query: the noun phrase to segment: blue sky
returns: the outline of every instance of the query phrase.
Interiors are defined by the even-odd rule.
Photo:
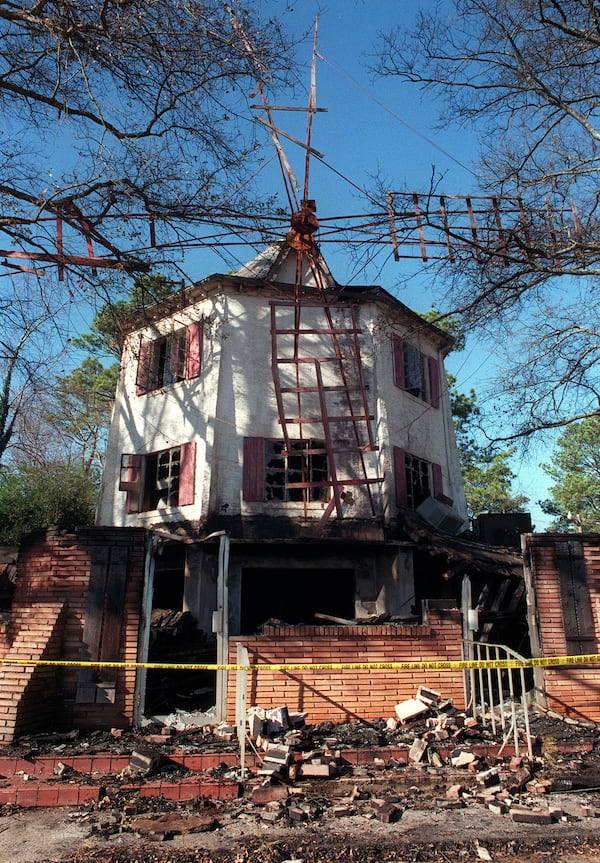
[[[478,191],[473,171],[469,169],[477,155],[476,132],[455,128],[437,128],[439,106],[416,87],[390,78],[373,81],[367,69],[369,58],[377,49],[378,32],[400,24],[409,27],[423,3],[412,0],[359,0],[355,2],[308,0],[299,3],[275,1],[262,3],[263,9],[275,9],[282,23],[297,33],[307,33],[307,39],[299,50],[299,61],[306,64],[306,81],[308,85],[314,19],[319,13],[317,81],[317,105],[329,110],[314,117],[312,145],[324,154],[326,162],[359,187],[372,189],[374,174],[384,178],[384,185],[398,190],[427,191],[433,172],[443,176],[439,191],[448,194],[474,194]],[[432,306],[435,294],[432,278],[418,261],[395,263],[388,248],[378,254],[374,264],[358,275],[344,250],[326,247],[325,254],[337,280],[381,284],[419,312]],[[493,381],[498,372],[497,346],[470,338],[465,351],[449,358],[448,365],[463,392],[473,387],[483,404],[493,399]],[[320,217],[360,212],[363,205],[354,187],[313,159],[311,167],[310,195],[315,198]],[[549,521],[534,502],[547,495],[548,479],[538,465],[550,456],[542,443],[533,445],[528,456],[516,456],[512,465],[517,474],[516,489],[528,495],[535,525],[542,530]],[[287,130],[303,141],[306,122],[305,115],[278,112],[276,119]],[[293,144],[283,143],[299,179],[303,176],[304,153]],[[269,190],[282,183],[275,164],[261,179]],[[302,104],[302,93],[286,104]]]

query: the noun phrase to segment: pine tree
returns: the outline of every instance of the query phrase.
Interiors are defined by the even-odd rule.
[[[549,464],[542,465],[547,474],[554,480],[554,484],[550,489],[550,499],[541,502],[543,510],[556,518],[550,529],[561,530],[600,531],[600,417],[591,417],[568,427],[557,440],[556,449],[552,456]]]

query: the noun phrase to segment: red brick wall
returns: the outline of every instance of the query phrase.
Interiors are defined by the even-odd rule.
[[[567,644],[564,633],[560,584],[555,560],[554,543],[569,541],[581,542],[583,546],[586,575],[589,590],[597,642],[596,650],[600,653],[600,536],[572,534],[565,535],[551,534],[534,534],[527,537],[537,612],[537,626],[540,642],[540,655],[549,657],[567,655]],[[548,708],[567,716],[589,719],[596,722],[600,722],[600,666],[577,666],[560,666],[559,668],[543,670],[543,692]]]
[[[4,657],[12,661],[0,668],[0,743],[9,744],[19,735],[40,732],[56,727],[56,711],[58,707],[58,699],[48,698],[49,694],[60,690],[59,668],[52,666],[27,664],[34,660],[58,660],[62,658],[62,639],[64,628],[64,603],[44,603],[39,609],[31,608],[27,620],[27,624],[18,634]]]
[[[268,708],[285,705],[293,712],[308,712],[308,723],[357,719],[369,721],[394,716],[394,707],[398,702],[414,696],[419,685],[425,685],[452,699],[459,708],[464,707],[463,675],[461,671],[427,670],[372,670],[313,671],[287,672],[263,670],[248,673],[247,704]],[[288,662],[331,663],[368,663],[421,660],[462,660],[461,620],[459,610],[429,611],[429,624],[424,626],[362,626],[270,627],[261,636],[240,636],[230,639],[229,662],[235,663],[237,642],[247,647],[251,663],[270,665]],[[232,721],[235,715],[235,674],[229,674],[227,717]]]
[[[28,621],[56,603],[65,603],[66,607],[62,629],[62,659],[76,661],[80,659],[90,570],[90,557],[93,546],[128,546],[128,565],[120,643],[120,660],[136,662],[139,624],[144,572],[146,531],[134,528],[88,528],[78,530],[76,534],[65,534],[55,530],[35,532],[25,538],[19,553],[18,574],[7,639],[12,644],[17,637],[26,637]],[[118,671],[116,700],[114,704],[77,704],[75,698],[79,669],[67,667],[60,670],[57,686],[39,704],[40,711],[46,711],[54,727],[92,729],[104,729],[116,726],[127,727],[132,721],[136,669]],[[0,656],[5,656],[8,651],[0,642]]]

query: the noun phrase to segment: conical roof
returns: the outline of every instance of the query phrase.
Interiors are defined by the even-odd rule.
[[[297,257],[297,251],[291,247],[287,240],[282,238],[269,246],[235,272],[235,276],[295,285],[296,279]],[[313,266],[305,253],[302,253],[302,285],[315,287],[317,283]],[[318,265],[321,279],[325,287],[336,288],[337,284],[328,266],[320,252],[318,252]]]

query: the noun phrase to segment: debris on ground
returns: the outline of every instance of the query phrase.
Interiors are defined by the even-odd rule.
[[[127,832],[160,842],[191,832],[212,831],[234,824],[277,825],[295,829],[320,821],[395,824],[417,809],[438,812],[455,809],[482,809],[505,822],[541,825],[587,822],[598,817],[597,799],[587,793],[600,787],[600,728],[590,723],[568,723],[550,712],[530,711],[529,741],[515,706],[506,707],[512,724],[508,735],[501,716],[469,715],[429,688],[419,687],[414,697],[396,705],[395,716],[369,723],[359,722],[308,724],[306,714],[293,714],[285,705],[267,710],[255,705],[248,710],[246,772],[241,776],[236,726],[219,723],[199,729],[146,728],[142,734],[120,731],[29,736],[0,752],[24,767],[11,776],[0,768],[0,790],[14,787],[84,787],[99,792],[77,808],[79,818],[88,819],[95,833],[107,836]],[[558,806],[554,803],[555,795],[578,789],[583,793]],[[94,754],[114,767],[90,769]],[[479,859],[488,860],[489,848],[481,844],[474,849]]]

